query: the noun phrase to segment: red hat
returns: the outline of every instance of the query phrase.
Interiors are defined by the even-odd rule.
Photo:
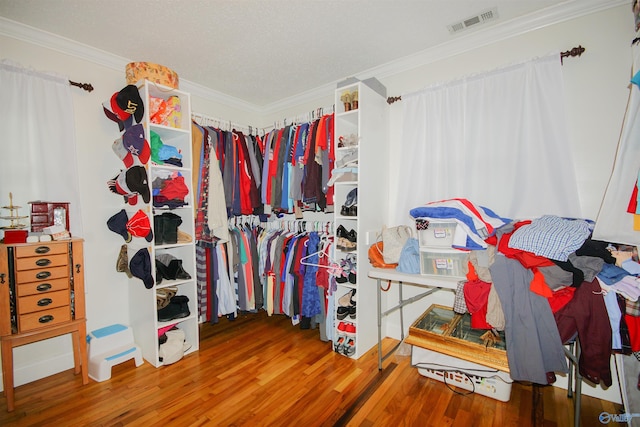
[[[150,146],[148,142],[145,138],[145,131],[142,124],[136,124],[126,130],[122,138],[122,142],[125,148],[129,151],[130,155],[134,155],[137,156],[142,164],[146,164],[150,158],[151,152]],[[130,156],[127,158],[122,159],[128,167],[133,163],[133,159]]]
[[[108,101],[103,102],[103,110],[106,116],[111,120],[117,123],[120,131],[129,128],[133,123],[133,118],[129,113],[123,120],[114,112],[111,104],[111,100],[106,100]]]
[[[134,216],[130,218],[126,224],[126,229],[132,236],[137,237],[144,237],[150,243],[153,239],[153,233],[151,229],[149,217],[141,210],[138,210],[134,215]]]

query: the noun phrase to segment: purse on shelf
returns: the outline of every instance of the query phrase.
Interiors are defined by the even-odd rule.
[[[369,247],[368,254],[369,261],[373,267],[378,268],[391,268],[395,269],[399,265],[395,263],[389,264],[385,263],[383,255],[384,246],[382,241],[378,241]]]
[[[389,264],[398,263],[403,248],[409,238],[412,237],[412,228],[405,225],[389,227],[383,227],[382,234],[382,241],[384,245],[383,255],[385,263]]]

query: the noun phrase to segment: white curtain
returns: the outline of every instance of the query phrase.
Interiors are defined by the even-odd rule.
[[[77,163],[73,105],[68,77],[35,71],[4,59],[0,64],[0,143],[2,147],[2,159],[0,163],[0,206],[9,205],[9,193],[13,193],[13,204],[21,206],[19,215],[28,215],[30,210],[29,201],[70,202],[70,230],[73,236],[82,236],[82,225]],[[8,211],[3,209],[0,216],[10,215]],[[8,221],[2,220],[0,226],[10,225]]]
[[[402,95],[403,117],[403,130],[399,156],[402,173],[399,178],[398,187],[412,190],[391,192],[390,224],[408,223],[408,210],[431,201],[460,197],[491,209],[501,216],[513,218],[527,218],[548,214],[575,217],[581,216],[575,173],[566,128],[564,90],[559,53],[451,82],[436,85],[419,92]]]
[[[640,245],[640,230],[634,230],[634,215],[627,212],[633,189],[639,176],[640,167],[640,89],[637,85],[631,85],[629,99],[616,155],[614,166],[597,219],[594,231],[594,238],[605,241],[635,245]],[[640,47],[634,43],[633,48],[634,61],[633,66],[633,74],[640,72]]]

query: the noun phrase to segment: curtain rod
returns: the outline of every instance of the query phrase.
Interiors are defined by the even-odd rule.
[[[80,83],[69,80],[69,83],[70,85],[78,87],[84,90],[89,92],[93,91],[94,88],[93,87],[90,83]]]
[[[585,52],[585,48],[580,45],[578,46],[566,51],[560,53],[561,64],[563,64],[563,59],[566,57],[572,57],[581,56],[581,54]],[[393,104],[394,102],[402,100],[402,96],[391,96],[387,98],[387,104]]]

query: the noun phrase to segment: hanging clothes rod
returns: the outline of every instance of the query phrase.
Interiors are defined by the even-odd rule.
[[[263,129],[280,129],[285,127],[289,125],[296,125],[304,123],[312,122],[326,115],[335,113],[335,104],[330,106],[316,108],[315,110],[305,113],[300,114],[292,118],[286,118],[281,121],[277,121],[272,125],[267,126]]]
[[[581,54],[585,52],[586,49],[580,45],[571,49],[560,53],[561,64],[563,64],[563,59],[566,57],[572,57],[581,56]],[[391,96],[387,98],[387,104],[392,104],[397,101],[401,101],[403,97],[399,96]]]
[[[201,113],[192,113],[191,117],[193,121],[202,126],[213,126],[225,131],[239,130],[249,134],[253,134],[255,132],[262,131],[264,134],[264,129],[256,127],[249,125],[244,125],[233,122],[229,120],[225,120],[208,116]]]
[[[94,88],[93,88],[92,84],[88,83],[80,83],[69,80],[69,84],[72,86],[75,86],[80,88],[84,90],[89,92],[93,91]]]

